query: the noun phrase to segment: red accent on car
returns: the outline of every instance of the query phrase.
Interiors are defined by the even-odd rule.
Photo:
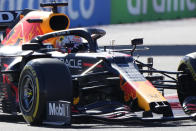
[[[18,92],[18,88],[11,82],[10,81],[7,75],[3,75],[3,83],[5,84],[6,83],[10,85],[11,87],[15,92],[16,98],[16,102],[19,102]],[[3,64],[3,65],[6,69],[4,70],[8,70],[8,65],[7,64]]]
[[[94,65],[95,64],[87,63],[83,63],[83,66],[90,67]],[[98,68],[102,68],[104,66],[100,65],[95,66]]]

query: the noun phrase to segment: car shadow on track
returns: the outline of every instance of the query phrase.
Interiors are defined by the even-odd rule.
[[[13,123],[17,123],[26,124],[24,119],[23,119],[22,115],[14,115],[4,114],[0,114],[0,122]]]
[[[37,126],[35,127],[46,128],[51,128],[60,129],[64,128],[69,129],[99,129],[116,128],[135,128],[158,127],[177,127],[192,126],[196,126],[196,121],[188,120],[178,121],[160,122],[145,122],[135,121],[127,123],[113,123],[98,121],[82,120],[84,121],[79,122],[75,122],[70,126],[61,126],[47,125],[43,125]],[[21,124],[25,124],[28,126],[22,116],[23,115],[14,115],[0,114],[0,124],[1,122],[12,123]]]
[[[115,124],[104,123],[100,124],[101,123],[97,124],[99,123],[91,124],[74,124],[69,128],[74,129],[99,129],[116,128],[144,128],[144,127],[146,128],[150,127],[148,128],[155,127],[179,127],[192,126],[196,126],[196,122],[190,121],[172,121],[168,122],[146,122],[148,123],[144,122],[132,122],[125,124],[121,123]]]
[[[131,122],[124,124],[126,123],[110,123],[100,122],[92,121],[94,122],[87,121],[89,122],[84,121],[81,123],[74,123],[70,126],[60,126],[46,125],[42,125],[42,128],[51,128],[60,129],[64,128],[69,129],[107,129],[111,128],[109,129],[115,128],[113,129],[120,128],[149,128],[156,127],[154,128],[167,127],[188,127],[192,126],[194,127],[196,126],[196,122],[191,120],[183,120],[179,121],[159,122],[143,122],[135,121]]]

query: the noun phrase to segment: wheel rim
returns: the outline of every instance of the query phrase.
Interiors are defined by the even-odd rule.
[[[36,86],[31,76],[30,75],[26,75],[23,80],[21,85],[21,89],[20,94],[21,101],[20,101],[22,106],[21,106],[25,112],[30,112],[33,107],[33,102],[34,104],[35,98]]]

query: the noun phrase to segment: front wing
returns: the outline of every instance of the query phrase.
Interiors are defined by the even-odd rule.
[[[169,121],[188,120],[195,119],[195,115],[192,115],[190,116],[184,113],[183,109],[182,109],[178,100],[177,96],[168,96],[170,97],[166,97],[170,103],[173,112],[173,116],[163,117],[165,116],[158,114],[154,113],[153,112],[151,117],[147,117],[147,115],[146,114],[150,112],[140,111],[132,112],[128,107],[117,102],[98,102],[88,106],[81,109],[84,113],[80,114],[74,113],[76,114],[72,114],[72,117],[73,121],[78,121],[86,119],[97,121],[100,121],[110,123],[119,123],[117,124],[123,123],[121,124],[130,123],[135,121],[142,122],[164,122]],[[87,110],[83,110],[84,108]]]

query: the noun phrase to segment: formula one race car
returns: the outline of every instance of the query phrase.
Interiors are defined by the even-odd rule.
[[[1,63],[1,70],[0,81],[1,79],[0,92],[2,109],[4,113],[16,114],[21,112],[26,122],[32,125],[36,125],[41,123],[63,125],[69,125],[76,120],[83,118],[112,122],[128,122],[133,120],[150,121],[156,121],[190,119],[194,118],[195,96],[195,91],[194,87],[195,81],[194,65],[195,60],[194,54],[186,57],[179,68],[179,72],[171,72],[155,70],[152,66],[152,62],[145,64],[133,58],[134,51],[138,50],[136,46],[143,43],[143,39],[136,39],[132,40],[133,49],[115,49],[109,47],[99,48],[97,40],[105,35],[105,31],[100,29],[68,29],[70,22],[68,17],[64,14],[58,13],[57,6],[67,6],[67,3],[52,3],[41,4],[41,7],[48,7],[52,8],[52,12],[32,10],[28,10],[20,11],[19,15],[14,12],[4,12],[4,19],[8,13],[18,16],[11,23],[7,22],[1,22],[0,29],[4,38],[1,43],[0,53]],[[189,115],[184,114],[177,117],[171,105],[161,92],[166,88],[177,88],[181,104],[183,105],[184,109]],[[177,79],[170,76],[171,73],[177,75]],[[164,80],[164,76],[169,78],[172,80]],[[159,72],[162,75],[152,75]]]

